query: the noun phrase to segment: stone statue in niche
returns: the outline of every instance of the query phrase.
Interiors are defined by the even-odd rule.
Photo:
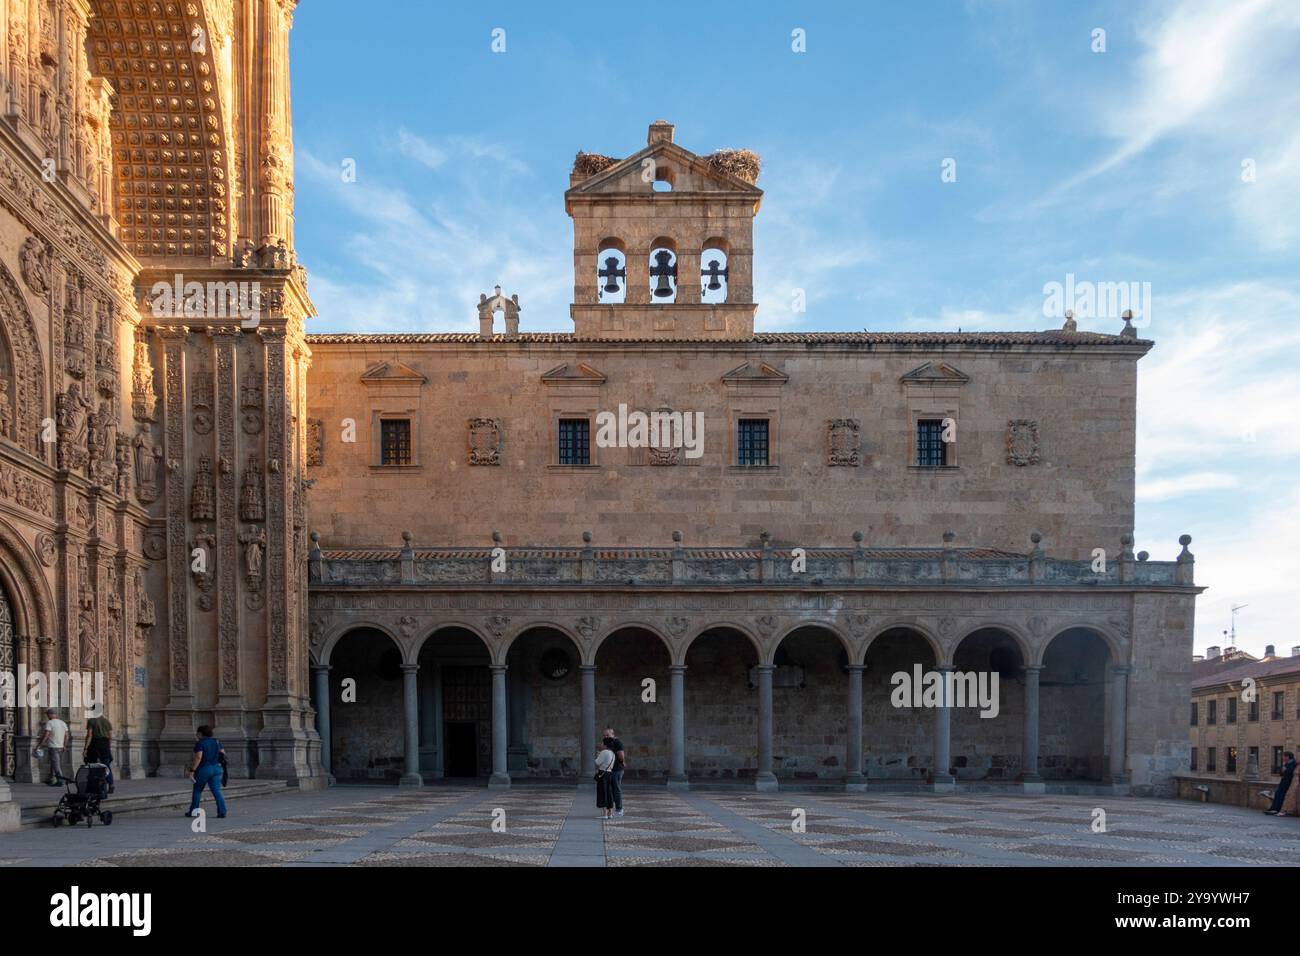
[[[155,447],[146,428],[141,428],[134,440],[135,474],[137,489],[137,495],[142,502],[149,503],[156,500],[158,494],[157,477],[157,468],[162,456],[161,448]]]
[[[199,460],[192,487],[190,512],[192,521],[204,521],[215,520],[214,491],[214,480],[211,468],[210,458],[202,455]]]
[[[259,591],[262,579],[263,567],[263,559],[266,543],[266,532],[261,526],[257,526],[240,535],[239,541],[245,545],[245,559],[246,581],[250,590]]]
[[[249,456],[241,488],[239,508],[241,520],[251,522],[263,521],[265,516],[261,462],[257,456]]]
[[[38,295],[45,295],[49,289],[48,273],[49,267],[49,251],[43,242],[35,237],[29,237],[23,244],[20,254],[20,265],[22,277],[29,288]]]
[[[83,609],[79,618],[80,665],[83,670],[93,672],[99,670],[99,641],[95,630],[93,612]]]
[[[69,385],[67,392],[58,396],[56,401],[58,450],[59,467],[72,471],[86,463],[87,457],[87,443],[88,417],[94,403],[83,397],[78,383],[74,382]]]
[[[13,439],[13,417],[9,392],[9,382],[7,378],[0,377],[0,438]]]
[[[137,605],[136,616],[136,623],[138,627],[152,627],[156,622],[156,612],[154,603],[148,595],[145,584],[144,573],[140,568],[135,571],[135,593]]]
[[[127,436],[118,436],[116,440],[116,450],[115,457],[116,475],[115,490],[120,497],[124,498],[128,496],[131,485],[133,453],[131,439]]]

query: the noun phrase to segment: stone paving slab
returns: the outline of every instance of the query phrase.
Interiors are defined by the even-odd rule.
[[[174,809],[144,810],[117,818],[111,827],[36,829],[0,835],[0,866],[164,866],[168,867],[435,866],[677,867],[758,866],[1287,866],[1300,839],[1300,822],[1235,807],[1112,796],[945,795],[928,793],[672,792],[652,786],[625,788],[626,816],[603,821],[589,787],[538,785],[503,791],[447,784],[420,790],[354,785],[251,799],[232,797],[230,818],[219,820],[209,813],[203,833]],[[1105,831],[1093,832],[1096,809],[1105,810]]]

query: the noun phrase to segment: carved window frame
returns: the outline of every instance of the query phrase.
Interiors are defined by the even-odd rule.
[[[956,406],[942,407],[934,404],[918,405],[911,406],[909,421],[908,450],[908,467],[911,471],[924,474],[940,474],[953,472],[959,468],[960,460],[961,428],[959,410]],[[918,443],[920,422],[924,420],[942,420],[952,418],[955,425],[955,440],[946,444],[945,464],[939,466],[919,465]]]
[[[383,473],[420,471],[424,468],[421,459],[421,433],[419,408],[394,408],[372,409],[371,418],[370,455],[370,471]],[[382,460],[382,421],[408,420],[410,425],[411,459],[408,464],[384,464]]]

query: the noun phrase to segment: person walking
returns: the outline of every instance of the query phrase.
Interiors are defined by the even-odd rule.
[[[623,742],[617,737],[613,728],[605,728],[603,736],[603,743],[606,749],[613,752],[615,756],[613,767],[611,771],[611,786],[614,808],[614,815],[621,818],[624,814],[622,789],[621,785],[626,766],[626,757]]]
[[[196,740],[192,767],[189,775],[193,783],[192,801],[189,809],[185,812],[185,817],[192,817],[200,805],[205,786],[211,790],[217,806],[218,818],[225,818],[227,814],[227,807],[222,790],[223,767],[221,760],[225,753],[220,741],[214,738],[212,727],[203,725],[196,729]]]
[[[603,748],[597,753],[595,762],[596,770],[595,777],[596,787],[597,807],[603,811],[603,818],[607,820],[612,818],[614,804],[612,790],[612,770],[615,760],[615,754],[607,748]]]
[[[61,786],[64,773],[62,766],[62,757],[69,743],[70,729],[65,721],[59,718],[55,709],[51,708],[45,711],[47,719],[36,748],[38,754],[43,749],[49,752],[50,766],[50,775],[46,783],[50,786]]]
[[[1293,786],[1293,780],[1297,765],[1294,753],[1290,751],[1284,751],[1283,755],[1285,759],[1281,769],[1281,778],[1275,791],[1272,803],[1269,808],[1262,812],[1269,815],[1278,815],[1283,809],[1284,803],[1290,790],[1295,790],[1300,794],[1300,788]]]
[[[115,789],[112,767],[112,754],[111,747],[113,728],[107,717],[102,714],[87,721],[87,739],[83,754],[83,763],[98,762],[107,766],[106,778],[110,795]]]

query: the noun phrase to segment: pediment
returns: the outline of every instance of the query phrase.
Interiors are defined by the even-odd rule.
[[[645,160],[650,159],[689,174],[690,186],[684,191],[742,193],[760,197],[763,191],[756,186],[715,166],[705,157],[701,157],[671,142],[660,142],[651,144],[577,184],[568,191],[569,196],[586,196],[650,191],[653,187],[642,178]],[[679,184],[674,186],[674,191],[683,191],[683,186]]]
[[[734,369],[722,376],[723,384],[736,385],[744,385],[763,384],[784,385],[788,380],[788,376],[768,363],[759,361],[746,363]]]
[[[901,381],[907,384],[938,385],[950,385],[954,386],[963,385],[970,381],[969,376],[945,362],[928,362],[902,376]]]
[[[369,367],[361,376],[361,381],[365,384],[411,384],[422,385],[427,382],[427,378],[404,363],[396,360],[380,362]]]
[[[585,362],[575,362],[561,365],[554,368],[542,375],[542,383],[550,385],[603,385],[606,381],[606,376]]]

